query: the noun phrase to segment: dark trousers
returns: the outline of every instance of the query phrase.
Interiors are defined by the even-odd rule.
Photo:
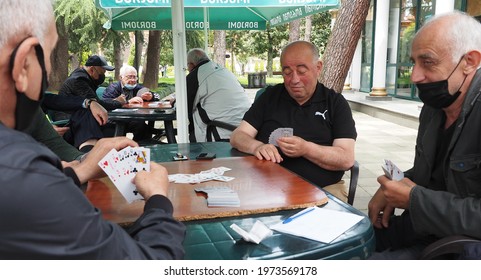
[[[371,257],[371,259],[418,259],[420,256],[423,249],[431,243],[437,240],[438,238],[431,236],[420,235],[415,232],[410,218],[409,211],[405,210],[400,216],[394,216],[390,218],[389,227],[381,229],[375,229],[376,245],[376,252]]]
[[[115,130],[114,124],[108,123],[104,126],[100,126],[89,110],[85,109],[74,111],[74,113],[70,117],[70,128],[68,132],[64,134],[64,138],[67,142],[71,144],[77,148],[83,143],[91,139],[100,139],[106,137],[113,137]]]

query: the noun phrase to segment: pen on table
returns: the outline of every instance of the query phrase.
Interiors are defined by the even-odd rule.
[[[315,210],[315,208],[311,208],[311,209],[305,211],[293,216],[288,218],[283,221],[283,224],[289,223],[290,222],[297,218],[298,218],[314,210]]]

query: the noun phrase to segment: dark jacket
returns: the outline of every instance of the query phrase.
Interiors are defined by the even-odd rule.
[[[430,180],[432,167],[434,163],[437,139],[438,135],[437,130],[444,121],[443,111],[424,105],[420,115],[420,122],[416,144],[416,152],[413,168],[405,172],[405,175],[418,185],[411,190],[409,210],[414,229],[419,234],[433,234],[439,237],[457,234],[461,234],[481,238],[481,177],[481,70],[478,70],[466,95],[461,114],[455,124],[455,129],[445,158],[443,162],[443,166],[447,191],[433,191],[428,184]]]
[[[63,174],[60,160],[49,150],[27,135],[0,125],[0,177],[0,223],[3,227],[0,231],[0,259],[182,259],[184,253],[182,243],[186,228],[172,217],[173,208],[171,203],[166,197],[158,195],[152,197],[146,202],[143,214],[128,231],[113,223],[104,220],[101,213],[90,203],[74,181],[79,182],[71,168],[70,177]]]
[[[98,87],[90,76],[84,68],[75,69],[63,84],[59,91],[59,96],[80,96],[84,98],[91,99],[97,99],[98,103],[102,105],[106,110],[113,110],[119,107],[118,106],[119,102],[112,100],[99,100],[96,93],[96,90]]]

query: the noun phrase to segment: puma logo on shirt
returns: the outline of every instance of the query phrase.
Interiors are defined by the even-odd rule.
[[[328,110],[327,109],[322,113],[318,111],[315,112],[316,117],[317,115],[321,115],[324,119],[325,121],[326,119],[325,114],[326,114]]]

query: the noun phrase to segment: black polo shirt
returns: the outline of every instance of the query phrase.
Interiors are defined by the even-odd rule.
[[[288,93],[283,83],[270,87],[257,99],[246,113],[244,119],[258,131],[256,139],[264,143],[268,143],[269,135],[276,129],[282,127],[292,127],[294,135],[320,145],[331,146],[335,138],[349,138],[356,139],[357,135],[354,122],[349,104],[342,95],[318,83],[315,93],[305,104],[299,105]],[[344,171],[328,171],[302,157],[298,158],[290,158],[284,155],[279,149],[284,160],[281,165],[296,173],[315,184],[321,187],[336,183],[342,178]]]

